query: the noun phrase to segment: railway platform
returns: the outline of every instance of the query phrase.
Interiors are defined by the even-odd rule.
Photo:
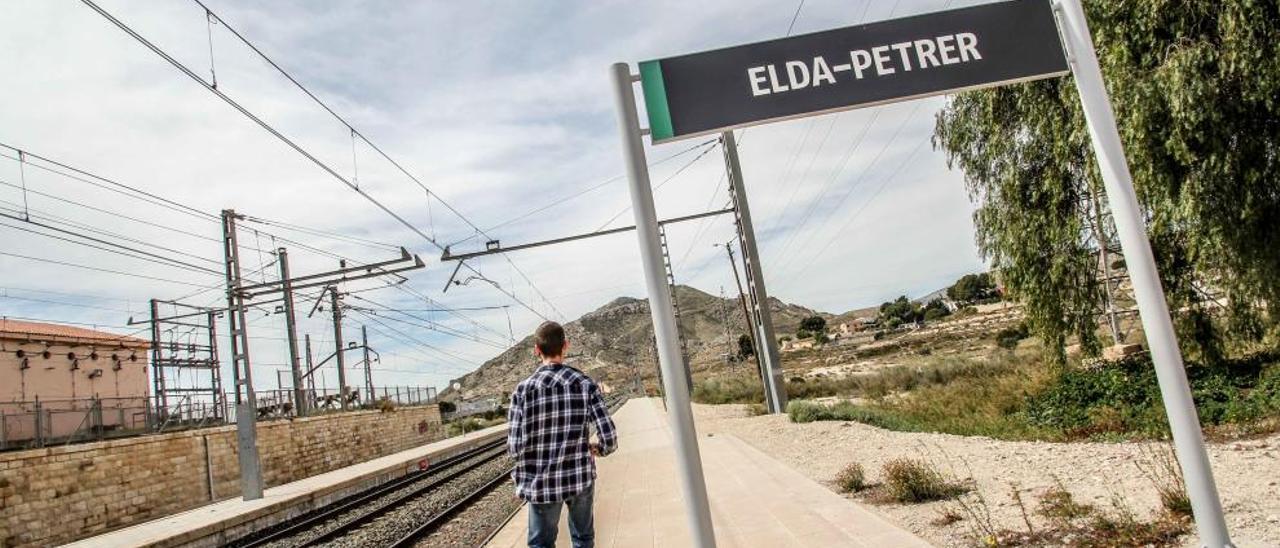
[[[85,539],[64,546],[80,548],[148,547],[152,548],[222,546],[347,497],[396,480],[486,445],[505,439],[506,426],[501,425],[460,436],[446,439],[286,484],[266,489],[262,499],[245,501],[237,497]]]
[[[845,546],[852,547],[924,547],[930,544],[859,504],[842,497],[732,435],[700,435],[699,442],[717,543],[721,548]],[[677,477],[671,434],[659,399],[631,400],[613,415],[620,434],[619,451],[599,461],[595,499],[596,547],[617,548],[691,545]],[[517,548],[526,546],[527,507],[519,511],[486,545],[491,548]],[[565,512],[562,516],[558,546],[570,546]]]

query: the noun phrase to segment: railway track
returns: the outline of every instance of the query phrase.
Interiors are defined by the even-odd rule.
[[[336,502],[281,525],[267,529],[232,545],[245,548],[357,547],[384,546],[399,548],[414,546],[457,546],[480,545],[498,531],[523,504],[509,495],[511,462],[505,453],[505,439],[500,439],[437,463],[429,470],[408,475]],[[618,397],[608,401],[610,414],[625,402],[626,398]]]
[[[500,494],[505,488],[510,489],[511,481],[505,473],[480,486],[448,508],[406,534],[390,546],[394,548],[406,548],[414,546],[483,546],[517,513],[524,503],[515,498],[514,504],[508,504],[514,496]],[[627,401],[627,396],[615,396],[606,401],[611,415]],[[470,521],[472,524],[458,524],[459,521]],[[459,531],[446,531],[452,527]],[[463,514],[476,514],[469,517]],[[483,524],[477,527],[475,523]]]
[[[369,530],[398,524],[398,528],[412,530],[402,523],[394,524],[381,523],[394,517],[399,523],[412,519],[412,510],[422,510],[428,518],[433,514],[431,507],[441,506],[440,500],[454,499],[473,490],[478,476],[487,478],[495,473],[504,477],[511,467],[505,455],[505,440],[500,439],[437,463],[426,471],[411,474],[341,500],[279,526],[270,528],[234,545],[246,548],[270,548],[324,546],[370,546],[361,539]]]

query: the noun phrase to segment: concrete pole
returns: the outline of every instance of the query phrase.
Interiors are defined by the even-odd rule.
[[[638,238],[643,272],[649,299],[663,384],[665,389],[678,470],[693,545],[699,548],[712,548],[716,546],[695,426],[693,420],[686,377],[681,370],[681,356],[671,296],[667,289],[659,240],[658,225],[632,84],[637,80],[626,63],[615,63],[609,72],[614,85],[616,107]]]
[[[729,187],[738,224],[738,232],[753,315],[758,336],[758,343],[763,351],[757,358],[761,366],[764,377],[764,389],[770,412],[775,414],[786,412],[787,400],[778,345],[771,316],[764,278],[755,239],[753,224],[745,190],[735,139],[732,130],[721,133],[723,152],[729,177]]]
[[[283,246],[277,249],[278,262],[282,284],[282,294],[286,325],[286,332],[289,354],[289,363],[292,376],[293,399],[296,415],[300,417],[308,416],[308,404],[302,380],[301,362],[297,339],[296,318],[294,299],[287,252]]]
[[[336,286],[329,286],[328,289],[330,293],[335,343],[335,358],[338,375],[340,405],[342,410],[348,410],[348,389],[345,376],[345,367],[344,346],[342,327],[342,313],[339,293]]]
[[[1232,546],[1178,344],[1161,284],[1111,106],[1080,0],[1059,0],[1054,6],[1060,17],[1060,27],[1079,93],[1125,259],[1131,278],[1140,315],[1156,371],[1178,458],[1186,484],[1202,546],[1220,548]]]
[[[363,353],[363,359],[365,367],[365,379],[366,403],[370,404],[374,403],[374,398],[373,394],[374,390],[371,371],[371,364],[370,349],[368,343],[366,326],[362,325],[361,329]]]

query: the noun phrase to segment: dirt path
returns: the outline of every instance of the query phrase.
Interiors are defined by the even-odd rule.
[[[1158,508],[1158,496],[1152,484],[1134,464],[1143,459],[1143,443],[1078,443],[1008,442],[979,437],[893,432],[857,423],[833,422],[793,424],[784,416],[746,417],[743,406],[696,406],[699,434],[731,433],[818,481],[830,485],[837,471],[850,462],[860,462],[872,481],[879,481],[880,466],[887,460],[902,457],[926,458],[961,479],[972,478],[987,501],[997,526],[1017,530],[1025,529],[1021,512],[1011,497],[1011,484],[1017,484],[1032,511],[1038,496],[1060,479],[1077,501],[1108,509],[1114,495],[1121,495],[1141,518],[1152,515]],[[1234,541],[1238,547],[1280,546],[1280,434],[1260,439],[1211,445],[1210,456]],[[965,522],[945,526],[935,524],[945,503],[875,506],[887,517],[941,546],[969,546]],[[1196,546],[1193,534],[1185,542],[1187,546]],[[1040,526],[1039,517],[1032,515],[1033,525]]]

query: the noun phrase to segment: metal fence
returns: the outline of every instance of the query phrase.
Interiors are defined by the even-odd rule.
[[[0,450],[30,448],[135,435],[151,431],[153,424],[150,403],[147,398],[99,398],[42,400],[38,399],[30,401],[8,402],[0,403]]]
[[[223,425],[235,422],[234,408],[223,403],[225,396],[216,402],[184,397],[176,401],[171,400],[161,409],[157,409],[149,397],[117,398],[89,398],[0,402],[0,451],[35,448],[122,437]],[[436,402],[436,390],[431,387],[400,386],[396,387],[376,387],[372,395],[353,390],[348,391],[348,410],[377,409],[386,405],[401,406],[424,405]],[[256,391],[259,421],[294,417],[293,390]],[[307,390],[314,415],[342,412],[341,397],[336,389]]]

